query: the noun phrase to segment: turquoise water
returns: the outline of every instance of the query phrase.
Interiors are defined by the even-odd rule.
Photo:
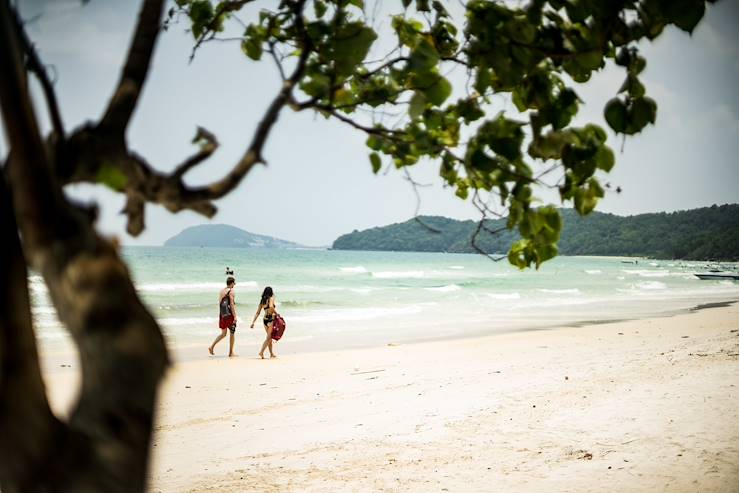
[[[140,295],[158,319],[170,344],[179,348],[206,346],[217,333],[217,299],[219,290],[225,285],[225,266],[234,270],[237,281],[236,300],[240,321],[237,337],[240,345],[256,345],[264,333],[258,320],[256,332],[248,329],[264,285],[275,289],[278,310],[288,321],[287,335],[280,343],[282,350],[293,351],[341,348],[546,327],[566,323],[659,315],[704,303],[739,299],[739,283],[722,281],[701,281],[692,274],[706,269],[705,263],[652,261],[602,257],[558,257],[538,270],[518,271],[505,261],[495,262],[479,255],[428,253],[145,247],[126,247],[123,252]],[[51,304],[41,277],[32,274],[30,281],[37,336],[47,349],[69,342]]]

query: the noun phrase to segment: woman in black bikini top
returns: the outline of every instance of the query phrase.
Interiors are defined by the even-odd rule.
[[[274,294],[272,288],[268,286],[263,290],[259,305],[252,322],[251,327],[253,328],[257,318],[262,310],[264,310],[263,322],[266,334],[265,340],[259,353],[259,355],[263,360],[265,349],[268,349],[270,354],[270,358],[275,358],[277,357],[273,350],[272,329],[272,325],[275,315],[277,314]]]

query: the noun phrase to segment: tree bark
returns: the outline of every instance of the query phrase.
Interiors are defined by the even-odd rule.
[[[169,362],[164,342],[157,323],[138,298],[125,266],[113,244],[96,234],[86,213],[66,199],[55,177],[53,163],[44,148],[28,92],[24,68],[8,2],[1,1],[0,8],[0,104],[11,152],[3,173],[8,182],[11,198],[3,186],[1,231],[12,247],[0,260],[0,281],[6,286],[0,293],[2,308],[0,319],[0,394],[2,398],[0,436],[0,484],[4,492],[25,491],[143,491],[145,487],[151,435],[158,385]],[[30,318],[24,257],[43,276],[60,319],[69,330],[80,353],[83,389],[67,424],[59,422],[49,411],[39,370]],[[24,242],[18,243],[18,229]]]
[[[39,473],[45,471],[50,459],[50,447],[40,447],[37,445],[54,443],[60,436],[61,425],[52,414],[47,401],[38,360],[31,320],[26,264],[22,251],[4,174],[0,170],[0,234],[4,241],[3,253],[0,257],[0,489],[5,492],[27,491]]]

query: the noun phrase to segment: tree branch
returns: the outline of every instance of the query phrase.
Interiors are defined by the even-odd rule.
[[[189,59],[191,63],[195,56],[197,49],[205,42],[214,38],[216,31],[221,30],[217,28],[221,22],[221,17],[231,12],[239,10],[245,5],[254,1],[255,0],[227,0],[219,3],[213,16],[211,22],[206,25],[198,38],[197,38]]]
[[[201,145],[201,150],[176,167],[175,171],[173,172],[172,177],[179,179],[191,169],[209,157],[217,149],[219,144],[215,136],[210,132],[202,127],[197,127],[197,132],[191,143]]]
[[[476,228],[470,240],[470,243],[474,250],[480,254],[495,262],[497,262],[507,257],[505,255],[501,255],[496,257],[486,251],[478,245],[477,240],[479,235],[483,229],[487,232],[493,235],[503,231],[506,229],[505,227],[494,230],[490,230],[484,226],[484,222],[486,218],[483,214],[483,216],[478,223]]]
[[[26,57],[29,70],[35,74],[41,86],[47,105],[53,129],[58,139],[63,139],[65,134],[64,127],[55,92],[53,86],[33,44],[28,37],[21,20],[17,12],[13,11],[11,13],[13,24],[17,38],[22,46],[22,50]]]
[[[481,217],[477,224],[475,231],[470,239],[470,244],[475,251],[493,261],[497,262],[507,257],[505,255],[495,256],[484,250],[476,241],[483,230],[492,236],[496,235],[506,230],[506,226],[501,227],[493,230],[486,226],[487,215],[489,212],[499,217],[503,217],[494,211],[491,211],[487,205],[480,199],[478,191],[475,191],[472,202],[475,207],[480,211]]]
[[[292,91],[302,77],[311,51],[311,45],[306,33],[302,15],[306,0],[300,0],[295,3],[294,12],[296,28],[301,35],[303,42],[297,64],[291,75],[283,82],[281,90],[273,100],[258,125],[251,142],[244,155],[227,176],[218,181],[206,186],[184,191],[183,196],[187,202],[198,202],[214,200],[222,197],[232,191],[255,165],[264,162],[262,151],[270,132],[277,120],[280,112],[292,99]]]
[[[292,100],[292,91],[303,75],[312,47],[305,31],[302,15],[305,0],[294,3],[295,26],[303,35],[303,44],[297,63],[292,73],[284,80],[278,93],[267,109],[256,129],[249,146],[242,157],[225,177],[220,180],[205,186],[189,187],[181,180],[184,174],[210,156],[217,146],[217,138],[203,129],[199,130],[195,141],[204,141],[202,150],[178,166],[172,174],[165,174],[157,171],[142,157],[128,150],[110,129],[104,125],[88,126],[78,129],[66,142],[60,159],[57,163],[57,172],[64,183],[99,181],[99,174],[103,165],[113,166],[126,176],[126,184],[121,191],[127,194],[127,202],[122,212],[129,217],[127,229],[134,236],[143,230],[143,209],[147,201],[161,204],[172,212],[189,209],[209,217],[215,214],[216,208],[212,202],[231,192],[255,165],[264,162],[262,151],[270,132],[277,120],[281,109]]]
[[[419,217],[419,213],[421,204],[421,197],[417,187],[426,186],[430,186],[419,183],[413,179],[407,167],[404,167],[403,170],[405,175],[405,179],[411,183],[414,193],[416,197],[416,206],[413,218],[415,221],[430,232],[435,233],[441,233],[442,231],[429,225]]]
[[[147,76],[154,48],[161,24],[164,0],[144,0],[128,54],[118,85],[110,101],[106,111],[100,123],[101,126],[109,128],[122,134],[125,130],[138,102],[142,88]]]

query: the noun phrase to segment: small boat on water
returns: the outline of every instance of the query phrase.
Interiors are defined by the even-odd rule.
[[[693,274],[697,277],[702,280],[739,280],[739,273],[721,272],[716,272],[712,271],[705,273],[700,273]]]

